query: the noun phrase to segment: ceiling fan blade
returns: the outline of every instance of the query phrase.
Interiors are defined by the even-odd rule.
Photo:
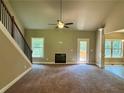
[[[66,28],[70,28],[69,27],[65,25],[64,27]]]
[[[47,24],[50,25],[57,25],[55,24]]]
[[[73,23],[65,23],[65,25],[71,25],[75,23]]]

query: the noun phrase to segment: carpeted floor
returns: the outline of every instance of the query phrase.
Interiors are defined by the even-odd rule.
[[[111,73],[103,71],[103,70],[97,68],[97,67],[89,65],[34,65],[33,68],[34,69],[30,72],[18,82],[7,91],[6,93],[124,93],[124,80],[111,74]]]
[[[124,79],[124,65],[105,65],[105,70],[110,72]]]

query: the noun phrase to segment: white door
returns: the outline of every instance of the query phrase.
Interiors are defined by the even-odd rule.
[[[89,51],[88,53],[89,49],[89,39],[78,39],[78,56],[77,54],[78,58],[77,56],[78,60],[77,62],[80,63],[88,63],[89,57]]]

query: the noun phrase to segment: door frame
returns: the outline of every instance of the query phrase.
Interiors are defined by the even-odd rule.
[[[88,38],[78,38],[77,41],[77,63],[83,63],[83,62],[81,62],[79,57],[81,56],[79,55],[80,49],[80,41],[87,41],[87,58],[86,62],[84,62],[85,63],[89,63],[89,57],[90,45],[89,47],[90,43],[90,39]]]

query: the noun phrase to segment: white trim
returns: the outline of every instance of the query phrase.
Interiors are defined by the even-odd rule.
[[[1,31],[8,39],[14,46],[25,59],[30,65],[31,66],[33,65],[31,63],[22,50],[16,42],[12,37],[10,34],[1,22],[0,23],[0,27]]]
[[[26,70],[26,71],[21,74],[16,78],[3,88],[0,90],[0,93],[3,93],[13,85],[25,75],[33,68],[31,66],[30,68]]]
[[[55,64],[55,62],[31,62],[34,64]]]
[[[35,64],[85,64],[83,63],[71,62],[61,63],[49,62],[32,62]],[[96,63],[91,63],[91,65],[96,65]],[[88,64],[90,64],[89,62]]]
[[[119,33],[124,32],[124,29],[122,29],[118,30],[109,32],[104,33],[106,34],[110,34],[115,33],[121,32]]]
[[[79,48],[80,50],[79,46],[79,42],[82,41],[87,41],[87,46],[88,44],[87,49],[87,61],[84,63],[88,63],[89,61],[89,57],[90,45],[90,39],[88,38],[78,38],[77,41],[77,63],[79,60]],[[81,63],[80,61],[79,63]]]
[[[114,61],[116,62],[105,61],[105,65],[124,65],[124,62],[120,61],[116,61],[118,62]]]

